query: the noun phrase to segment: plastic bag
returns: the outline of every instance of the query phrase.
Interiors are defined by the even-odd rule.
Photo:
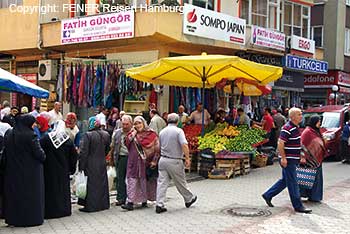
[[[107,170],[108,183],[109,187],[109,191],[111,191],[113,188],[114,178],[116,178],[116,168],[112,166],[110,166]]]
[[[75,178],[76,196],[81,199],[85,199],[86,198],[87,190],[87,175],[86,177],[84,171],[80,171],[82,172],[78,172],[78,173],[75,177]]]

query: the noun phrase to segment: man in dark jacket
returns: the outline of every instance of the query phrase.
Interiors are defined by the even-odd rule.
[[[16,107],[11,107],[11,109],[10,114],[6,115],[3,117],[2,122],[7,123],[12,127],[14,127],[16,123],[16,120],[15,119],[19,112],[19,109]]]

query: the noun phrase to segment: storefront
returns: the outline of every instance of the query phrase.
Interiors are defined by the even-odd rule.
[[[350,102],[350,74],[340,71],[336,71],[332,70],[325,74],[305,75],[304,79],[305,91],[302,98],[303,98],[304,106],[306,107],[310,106],[325,105],[342,104]],[[337,98],[335,103],[334,96]]]

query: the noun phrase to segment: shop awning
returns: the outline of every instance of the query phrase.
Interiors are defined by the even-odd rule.
[[[26,94],[34,97],[41,98],[48,98],[49,96],[49,91],[46,90],[40,87],[21,78],[15,75],[0,68],[0,91],[12,92],[16,92]]]

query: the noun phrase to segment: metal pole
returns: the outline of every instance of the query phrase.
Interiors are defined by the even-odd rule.
[[[202,82],[203,82],[201,100],[202,98],[202,122],[201,135],[203,138],[204,134],[204,112],[205,108],[204,103],[204,93],[205,85],[206,77],[205,72],[205,68],[203,65],[203,69]]]

